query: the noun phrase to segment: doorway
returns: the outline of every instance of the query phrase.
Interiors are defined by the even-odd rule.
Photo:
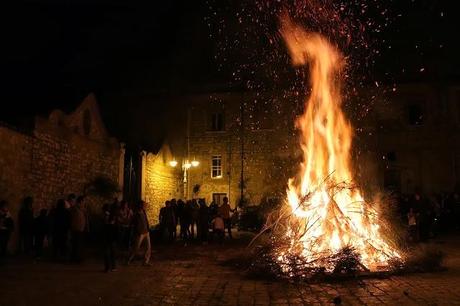
[[[223,198],[227,196],[227,194],[225,193],[213,193],[212,195],[212,199],[216,204],[220,206],[223,202]]]

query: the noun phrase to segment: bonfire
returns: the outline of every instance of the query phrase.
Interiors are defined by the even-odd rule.
[[[311,90],[305,102],[305,110],[296,123],[301,135],[300,144],[303,154],[303,158],[298,175],[288,181],[287,198],[284,207],[269,219],[264,230],[270,229],[272,233],[272,257],[283,273],[296,274],[316,270],[335,272],[342,270],[378,271],[387,269],[394,260],[402,261],[401,253],[397,249],[382,232],[382,223],[376,203],[371,204],[366,201],[360,188],[353,183],[353,174],[350,155],[353,133],[353,129],[342,110],[341,83],[341,72],[345,64],[345,59],[339,50],[320,34],[308,32],[285,15],[281,19],[281,33],[290,54],[293,65],[309,67],[309,74],[307,84]]]

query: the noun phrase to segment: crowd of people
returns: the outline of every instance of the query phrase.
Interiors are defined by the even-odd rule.
[[[90,232],[90,224],[84,196],[78,197],[74,194],[69,194],[66,199],[59,199],[54,207],[50,209],[40,209],[36,215],[34,209],[34,201],[32,197],[25,198],[18,213],[16,225],[5,200],[0,202],[0,259],[6,256],[8,244],[13,232],[17,230],[18,236],[18,253],[32,256],[38,260],[42,258],[44,247],[48,245],[50,256],[58,262],[67,261],[78,264],[84,260],[86,238]],[[115,199],[113,203],[102,205],[102,222],[99,234],[104,257],[104,267],[106,272],[116,271],[116,252],[120,251],[126,254],[126,264],[130,264],[143,247],[143,265],[150,266],[152,228],[147,216],[145,201],[140,201],[135,205],[131,205],[125,200],[119,201]],[[173,199],[166,201],[165,206],[160,209],[158,232],[160,239],[170,242],[180,238],[186,244],[195,239],[207,244],[214,236],[219,243],[223,242],[225,228],[231,238],[231,209],[227,198],[224,198],[223,203],[220,207],[214,202],[207,206],[204,199],[186,201]],[[91,236],[95,235],[96,230],[91,228]],[[176,234],[179,226],[179,236]]]
[[[0,251],[2,258],[6,255],[8,243],[14,230],[18,230],[18,253],[22,253],[28,255],[34,255],[35,258],[40,259],[43,253],[45,242],[52,243],[53,249],[53,254],[56,259],[68,258],[74,262],[80,262],[82,258],[81,252],[83,236],[88,230],[89,223],[85,205],[85,197],[71,194],[65,199],[59,199],[54,207],[49,210],[44,208],[39,210],[38,215],[35,217],[34,208],[34,199],[29,196],[24,199],[20,208],[17,219],[17,227],[9,210],[7,201],[0,201]]]
[[[204,199],[183,201],[174,199],[166,201],[164,206],[160,210],[159,218],[160,232],[162,237],[167,237],[168,241],[173,242],[176,238],[177,226],[179,226],[179,238],[186,242],[193,239],[198,239],[204,244],[215,237],[219,243],[222,243],[226,229],[229,237],[232,238],[232,231],[231,233],[232,224],[231,213],[236,211],[230,207],[227,197],[223,197],[223,204],[219,206],[213,201],[208,207]]]
[[[151,252],[151,236],[169,243],[180,240],[185,246],[193,240],[205,244],[214,241],[222,244],[226,233],[232,239],[232,215],[235,211],[231,207],[226,196],[221,205],[213,202],[208,206],[204,199],[182,200],[171,199],[166,201],[159,212],[159,224],[152,228],[146,213],[146,203],[140,200],[135,206],[124,200],[120,201],[116,199],[112,203],[103,205],[102,214],[101,230],[91,229],[91,235],[99,234],[104,257],[104,267],[107,272],[116,270],[116,252],[125,253],[126,264],[130,264],[139,252],[143,248],[143,264],[149,267]],[[31,196],[24,199],[17,216],[17,225],[11,214],[6,201],[0,201],[0,260],[6,256],[8,244],[11,238],[13,231],[17,231],[18,253],[34,256],[38,260],[43,256],[45,246],[49,255],[57,261],[67,261],[78,263],[84,260],[86,238],[90,230],[90,224],[84,196],[69,194],[66,199],[59,199],[51,209],[41,209],[35,214],[34,209],[34,200]],[[397,205],[401,218],[406,226],[409,240],[413,242],[426,241],[444,230],[459,229],[460,209],[460,195],[456,193],[448,194],[437,194],[427,197],[417,192],[413,194],[402,194],[397,196]]]
[[[413,242],[422,242],[434,237],[439,233],[451,230],[458,230],[460,225],[458,221],[460,217],[460,196],[457,192],[451,193],[433,194],[429,196],[423,195],[419,192],[411,194],[402,194],[397,196],[397,203],[400,215],[402,219],[407,226],[409,240]]]

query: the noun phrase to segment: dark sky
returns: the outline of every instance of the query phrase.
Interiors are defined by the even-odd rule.
[[[26,1],[12,1],[3,7],[0,14],[2,49],[0,63],[2,112],[0,120],[10,121],[26,115],[45,113],[56,106],[69,111],[89,92],[95,92],[101,105],[104,119],[111,132],[120,139],[147,147],[155,147],[164,132],[163,116],[169,96],[190,91],[204,91],[218,84],[229,84],[235,63],[228,63],[222,67],[220,58],[215,58],[219,45],[209,37],[215,27],[209,28],[206,21],[211,14],[209,3],[225,8],[242,2],[229,0],[213,1],[192,0],[176,1],[82,0],[78,1],[46,0],[30,0]],[[453,1],[398,0],[391,4],[393,13],[402,13],[387,30],[385,37],[393,42],[391,50],[383,50],[382,57],[376,62],[375,71],[383,77],[390,72],[391,78],[398,80],[433,80],[456,79],[459,73],[459,51],[457,15]],[[228,15],[223,14],[222,19],[234,18],[232,10],[228,10]],[[227,57],[237,61],[239,54]]]

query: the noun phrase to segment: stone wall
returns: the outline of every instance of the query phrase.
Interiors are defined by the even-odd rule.
[[[165,201],[174,198],[179,199],[182,195],[182,184],[181,175],[179,169],[179,165],[175,168],[171,167],[169,164],[173,157],[170,149],[168,145],[164,145],[157,154],[143,152],[142,157],[142,187],[141,198],[147,202],[147,213],[151,224],[153,225],[159,222],[159,209],[164,206]]]
[[[13,216],[17,215],[20,203],[24,196],[32,193],[29,174],[32,168],[32,149],[34,145],[34,138],[30,135],[0,125],[0,199],[5,199],[10,203],[9,208]]]
[[[11,127],[0,126],[0,189],[0,199],[6,199],[9,203],[9,208],[14,218],[16,218],[22,201],[25,196],[32,196],[34,200],[34,209],[37,214],[41,208],[51,208],[59,198],[63,198],[71,192],[79,195],[84,193],[85,186],[97,177],[105,177],[121,185],[120,177],[123,170],[123,160],[124,150],[118,141],[108,137],[94,139],[66,127],[57,124],[50,119],[36,117],[33,131],[21,131]],[[90,213],[100,213],[100,203],[108,200],[90,196],[87,201]],[[97,121],[92,123],[93,128],[100,130],[102,123]],[[13,235],[11,247],[15,244]]]

